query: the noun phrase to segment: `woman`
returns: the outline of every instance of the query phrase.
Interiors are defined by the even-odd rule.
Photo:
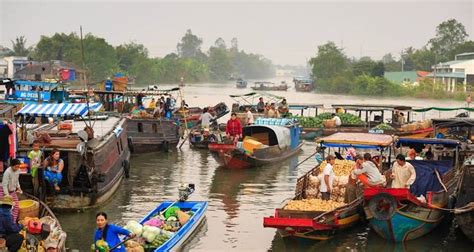
[[[47,181],[51,184],[53,185],[55,190],[58,191],[60,190],[59,184],[61,183],[62,179],[62,172],[64,167],[64,163],[62,159],[60,157],[60,153],[58,149],[53,149],[49,157],[44,160],[44,165],[42,166],[47,168],[44,172],[44,176]]]
[[[236,113],[234,111],[231,115],[231,119],[228,120],[226,127],[226,134],[228,138],[232,139],[235,144],[238,140],[238,139],[242,137],[242,127],[240,121],[237,117]]]
[[[95,232],[94,239],[94,244],[100,240],[107,242],[109,249],[112,248],[121,242],[119,235],[129,236],[130,237],[134,237],[135,235],[127,230],[115,225],[109,224],[108,225],[107,214],[103,212],[99,212],[96,216],[96,222],[97,228]],[[125,246],[121,245],[112,251],[119,251],[126,252]]]

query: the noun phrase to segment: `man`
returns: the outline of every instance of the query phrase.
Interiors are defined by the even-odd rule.
[[[19,181],[20,167],[22,163],[19,159],[13,159],[10,167],[4,172],[2,180],[2,187],[4,195],[10,195],[14,202],[12,214],[13,214],[13,220],[16,221],[18,217],[19,211],[19,203],[17,193],[23,194],[22,192]]]
[[[338,115],[334,113],[332,114],[333,120],[335,120],[336,127],[337,127],[341,126],[342,122],[341,119],[337,116]]]
[[[265,110],[265,104],[263,100],[263,97],[261,97],[260,96],[259,101],[257,105],[257,112],[259,113],[263,113]]]
[[[288,115],[289,109],[286,99],[283,99],[281,103],[278,107],[278,111],[282,117],[286,117]]]
[[[353,169],[351,173],[352,174],[356,176],[363,175],[367,178],[367,183],[359,178],[364,185],[368,187],[374,186],[381,185],[385,182],[384,181],[383,177],[376,166],[371,160],[370,162],[370,155],[371,154],[368,153],[364,154],[364,158],[360,155],[356,155],[355,160],[357,164],[357,165],[361,167],[361,169]]]
[[[6,246],[8,247],[8,251],[18,251],[22,244],[23,240],[23,236],[19,234],[20,229],[21,231],[21,226],[14,221],[11,213],[11,209],[13,205],[13,199],[9,195],[5,195],[0,202],[0,238],[6,239]]]
[[[333,187],[333,183],[335,175],[333,168],[333,167],[335,163],[335,157],[331,155],[328,155],[326,159],[327,163],[323,171],[323,178],[320,184],[320,188],[319,188],[322,195],[322,200],[330,200],[330,195]]]
[[[254,117],[250,109],[250,107],[246,107],[246,125],[250,125],[254,123]]]
[[[203,109],[203,114],[201,116],[201,127],[204,128],[209,129],[211,122],[215,117],[210,114],[207,107]]]
[[[400,112],[399,116],[398,120],[399,118],[399,124],[402,125],[406,123],[406,118],[405,120],[404,113],[402,112]]]
[[[234,111],[231,115],[231,119],[228,120],[226,127],[226,135],[232,139],[234,143],[237,142],[238,139],[242,137],[242,127],[240,121],[237,117],[235,112]]]
[[[404,155],[400,154],[399,153],[396,157],[396,161],[393,165],[392,169],[391,178],[393,179],[391,188],[410,188],[410,187],[415,181],[416,177],[416,173],[414,168],[410,163],[406,162],[405,157]]]

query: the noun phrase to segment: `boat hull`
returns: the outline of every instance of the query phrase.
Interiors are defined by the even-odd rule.
[[[463,166],[461,176],[461,183],[459,183],[457,191],[458,193],[455,207],[456,209],[454,213],[457,223],[463,232],[470,240],[474,242],[474,207],[469,205],[474,204],[474,165],[472,164],[472,160],[468,160],[468,162]]]
[[[161,119],[142,119],[132,118],[128,120],[126,129],[128,136],[128,143],[133,154],[134,153],[140,153],[167,150],[176,147],[180,139],[179,126],[173,120]]]
[[[152,217],[158,213],[164,210],[172,204],[180,208],[180,209],[189,210],[193,211],[194,213],[188,221],[168,240],[159,247],[154,250],[155,252],[162,251],[175,251],[180,249],[184,245],[186,241],[198,228],[205,218],[205,213],[207,209],[208,203],[201,201],[193,201],[177,202],[173,204],[174,202],[169,201],[165,201],[159,205],[140,221],[140,224],[143,224]]]

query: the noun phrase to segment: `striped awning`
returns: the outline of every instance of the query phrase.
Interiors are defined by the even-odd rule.
[[[55,117],[76,116],[80,116],[82,117],[88,114],[89,111],[98,111],[102,107],[102,103],[89,103],[89,105],[86,103],[62,103],[60,104],[28,104],[19,111],[18,110],[17,115],[31,116],[38,117]]]

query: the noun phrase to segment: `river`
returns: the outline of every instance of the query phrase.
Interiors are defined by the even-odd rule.
[[[168,153],[159,153],[137,154],[132,156],[130,178],[125,180],[111,200],[99,208],[76,213],[67,213],[59,214],[59,218],[64,229],[68,234],[67,248],[89,251],[95,226],[95,214],[99,211],[108,212],[110,222],[123,225],[130,220],[138,220],[163,200],[176,200],[178,193],[178,186],[182,183],[196,183],[196,192],[190,196],[190,200],[203,200],[209,202],[205,223],[196,234],[186,245],[184,250],[201,251],[269,251],[404,251],[473,251],[473,244],[458,231],[453,228],[454,224],[448,219],[430,234],[414,241],[396,245],[387,242],[376,235],[364,223],[330,240],[322,242],[313,242],[280,239],[275,229],[263,228],[263,217],[272,215],[275,207],[279,207],[283,200],[293,197],[297,178],[313,167],[317,162],[312,158],[296,168],[296,164],[314,152],[315,144],[307,141],[298,155],[281,164],[274,166],[234,171],[219,167],[208,151],[191,149],[187,143],[179,150],[173,150]],[[284,97],[290,102],[323,104],[327,107],[334,103],[375,104],[392,104],[409,105],[417,107],[440,106],[448,107],[463,106],[463,102],[413,99],[362,97],[308,93],[297,93],[291,88],[286,92],[271,92]],[[226,102],[229,107],[233,104],[229,94],[241,94],[252,91],[249,89],[236,89],[233,83],[227,84],[203,84],[187,85],[183,92],[187,103],[191,106],[200,106],[213,105],[220,101]],[[429,114],[416,114],[414,119],[443,116],[451,116],[456,112],[437,112]],[[174,87],[166,84],[163,88]]]

